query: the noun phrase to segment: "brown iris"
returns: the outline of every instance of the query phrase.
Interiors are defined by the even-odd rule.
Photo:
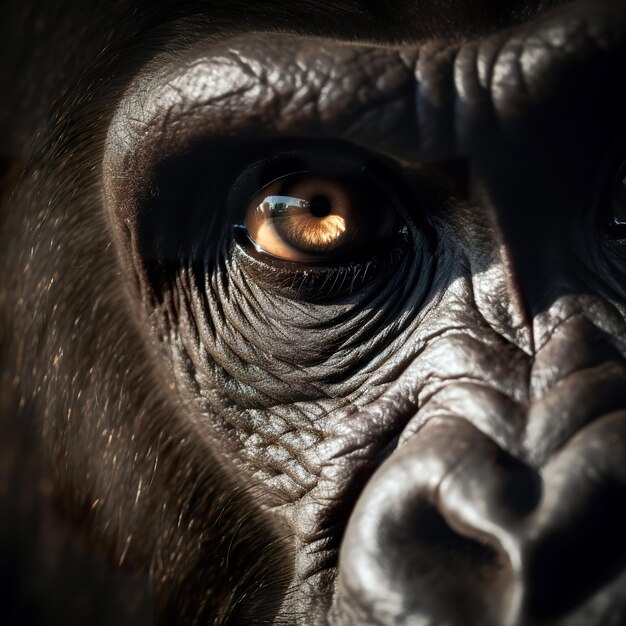
[[[258,192],[249,204],[246,214],[245,223],[250,238],[259,250],[278,258],[298,262],[305,262],[326,259],[347,251],[364,236],[365,217],[359,215],[358,199],[349,184],[327,177],[297,174],[275,181]]]

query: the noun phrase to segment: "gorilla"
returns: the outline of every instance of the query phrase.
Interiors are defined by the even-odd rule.
[[[605,626],[626,624],[626,81],[626,4],[619,0],[393,0],[383,3],[329,0],[282,3],[277,0],[56,2],[29,1],[4,6],[0,213],[0,344],[2,624],[276,624],[314,626]]]

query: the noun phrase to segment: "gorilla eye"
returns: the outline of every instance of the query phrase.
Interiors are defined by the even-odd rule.
[[[310,262],[334,260],[391,234],[394,223],[394,210],[385,206],[383,198],[368,196],[357,181],[305,173],[298,173],[281,177],[262,188],[251,200],[246,210],[245,225],[249,238],[259,251],[283,260],[295,262]]]
[[[409,188],[404,185],[403,170],[392,161],[343,142],[289,139],[240,145],[240,157],[229,163],[225,180],[221,184],[224,210],[221,225],[232,224],[232,229],[224,230],[223,249],[253,282],[272,292],[294,299],[320,302],[377,289],[384,279],[400,268],[411,248],[417,247],[416,257],[430,244],[430,231]]]

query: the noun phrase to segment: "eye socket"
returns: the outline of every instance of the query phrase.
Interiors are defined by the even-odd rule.
[[[397,221],[397,213],[377,194],[368,194],[361,181],[340,177],[326,176],[300,172],[276,179],[256,193],[248,205],[245,217],[245,226],[249,237],[257,250],[282,260],[300,263],[335,260],[380,239],[390,236]]]

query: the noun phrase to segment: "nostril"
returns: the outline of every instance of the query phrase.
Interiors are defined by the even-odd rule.
[[[403,590],[405,618],[419,614],[437,618],[437,623],[463,624],[470,623],[469,616],[481,616],[481,624],[499,623],[499,616],[503,611],[502,604],[510,604],[513,573],[507,556],[498,546],[464,536],[452,528],[434,506],[421,503],[416,506],[409,507],[399,516],[389,516],[380,523],[380,564],[387,578],[396,589]]]
[[[380,547],[394,564],[410,561],[409,548],[418,541],[422,544],[420,556],[434,564],[428,569],[432,570],[443,565],[444,570],[461,571],[468,565],[484,566],[488,571],[497,571],[502,569],[503,563],[502,556],[493,546],[465,537],[451,528],[435,507],[420,502],[417,506],[408,507],[403,515],[396,517],[389,516],[380,522]]]
[[[526,613],[532,621],[549,620],[568,612],[616,577],[626,567],[626,547],[623,537],[626,526],[626,501],[624,487],[616,482],[609,481],[584,500],[586,505],[584,514],[573,523],[557,528],[542,536],[527,562],[527,578],[531,578],[534,584],[527,586]]]
[[[610,604],[623,595],[624,589],[613,585],[626,570],[626,544],[623,539],[626,526],[626,411],[619,411],[606,416],[583,429],[543,470],[546,494],[540,510],[526,530],[526,578],[533,583],[526,586],[525,612],[531,620],[549,619],[594,602]]]

